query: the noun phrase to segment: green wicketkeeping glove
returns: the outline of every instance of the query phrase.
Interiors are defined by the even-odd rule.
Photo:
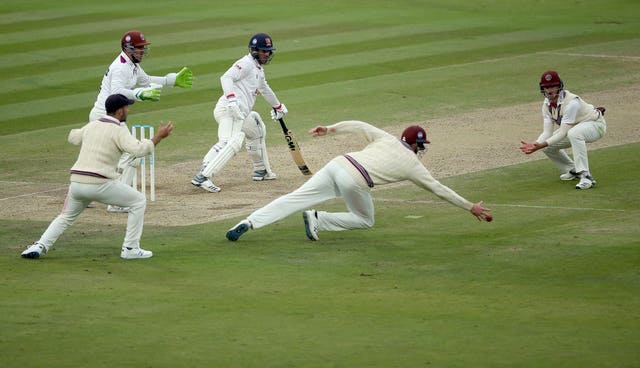
[[[192,86],[193,78],[193,74],[191,70],[187,67],[184,67],[177,73],[176,78],[174,85],[175,86],[183,88],[191,88]]]
[[[145,88],[140,90],[137,95],[137,99],[138,98],[143,101],[149,100],[152,101],[159,101],[161,92],[161,89],[150,87],[149,88]]]

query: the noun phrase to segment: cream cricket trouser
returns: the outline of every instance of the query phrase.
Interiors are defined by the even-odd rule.
[[[592,121],[590,122],[582,122],[577,124],[569,130],[566,137],[558,142],[543,149],[543,151],[546,155],[559,170],[564,173],[568,172],[573,169],[577,172],[589,171],[588,155],[586,143],[592,143],[598,140],[604,136],[606,132],[606,123],[603,121]],[[573,156],[573,161],[563,149],[571,147]],[[557,129],[554,134],[558,133]]]
[[[146,202],[144,195],[133,188],[115,179],[102,184],[88,184],[71,182],[69,188],[61,214],[54,219],[40,238],[39,243],[44,244],[49,250],[63,232],[74,223],[90,202],[94,201],[124,207],[129,207],[127,226],[123,246],[134,248],[138,248],[140,239],[142,235]]]
[[[267,205],[253,212],[248,218],[255,230],[280,220],[296,212],[301,211],[333,198],[342,197],[349,212],[333,213],[318,210],[318,230],[338,231],[342,230],[368,228],[374,225],[374,207],[370,191],[366,184],[361,183],[339,164],[334,159],[314,175],[300,187],[294,191],[278,198]]]

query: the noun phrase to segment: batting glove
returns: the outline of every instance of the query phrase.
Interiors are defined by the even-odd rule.
[[[149,87],[145,87],[147,88],[142,88],[137,92],[136,97],[138,99],[143,101],[147,100],[154,101],[159,101],[161,92],[161,88]]]
[[[192,86],[193,78],[193,74],[191,70],[187,67],[184,67],[176,74],[175,79],[174,86],[176,86],[182,88],[191,88]]]
[[[279,106],[273,108],[271,112],[271,116],[273,120],[278,121],[278,120],[283,118],[288,112],[288,111],[285,105],[281,103]]]
[[[240,120],[240,121],[244,120],[246,116],[240,109],[240,108],[239,104],[235,95],[232,94],[227,96],[227,100],[228,104],[227,107],[234,121],[236,121]]]

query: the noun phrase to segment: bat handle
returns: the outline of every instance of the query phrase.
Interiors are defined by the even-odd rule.
[[[282,130],[285,135],[288,133],[288,129],[283,119],[282,118],[278,119],[278,120],[281,126]]]
[[[287,128],[285,123],[283,119],[283,118],[278,119],[278,120],[280,124],[284,134],[286,135],[288,131],[288,128]],[[277,111],[274,107],[273,109],[275,113],[276,112],[277,114]]]

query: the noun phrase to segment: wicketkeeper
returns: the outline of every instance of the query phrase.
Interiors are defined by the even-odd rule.
[[[142,32],[134,29],[125,33],[121,40],[121,52],[111,64],[103,77],[98,95],[89,116],[90,121],[96,120],[106,115],[105,102],[109,95],[121,94],[132,100],[141,101],[159,101],[163,86],[186,88],[192,88],[193,75],[189,68],[184,67],[177,73],[170,73],[164,76],[150,76],[145,72],[140,64],[149,51],[150,43]],[[118,169],[122,174],[120,180],[131,187],[138,166],[141,160],[129,154],[123,154],[118,164]],[[108,212],[126,212],[128,209],[115,206],[108,206]],[[121,126],[128,131],[127,125],[124,121]]]

